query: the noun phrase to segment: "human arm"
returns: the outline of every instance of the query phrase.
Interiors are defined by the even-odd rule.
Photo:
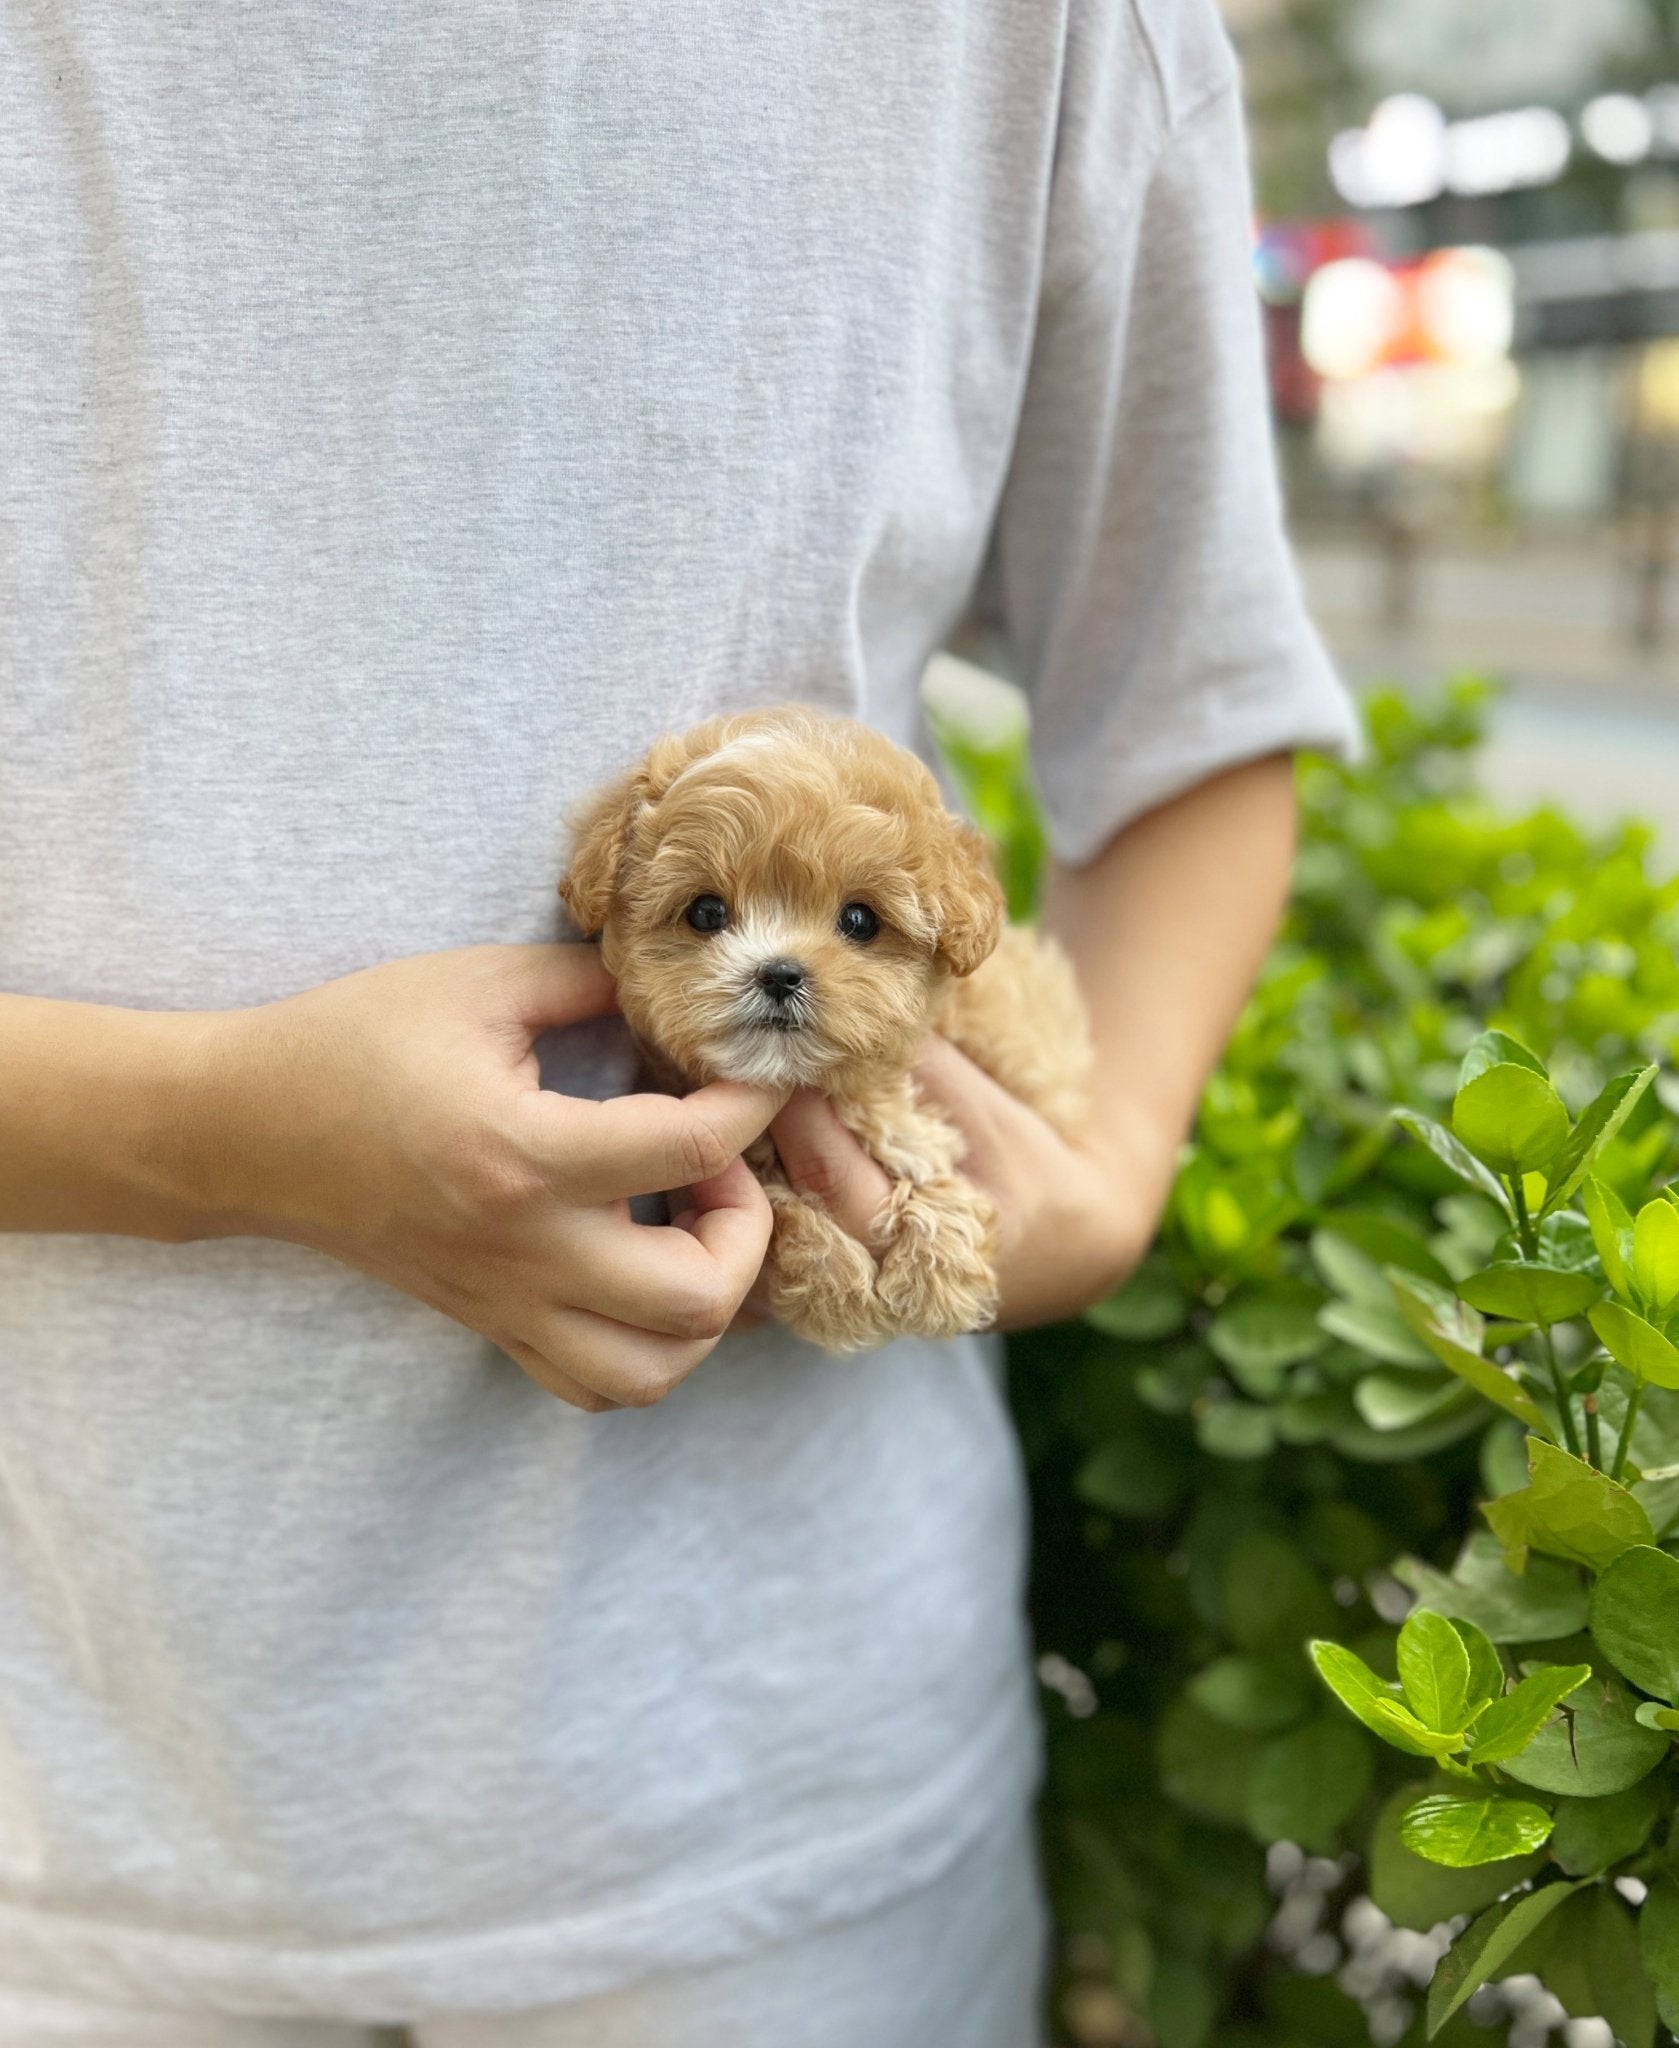
[[[392,962],[273,1003],[228,1013],[160,1014],[5,995],[0,1007],[0,1230],[110,1232],[169,1241],[256,1234],[310,1246],[416,1297],[493,1340],[550,1392],[588,1409],[656,1401],[709,1353],[758,1269],[771,1225],[767,1201],[738,1155],[781,1102],[779,1094],[722,1083],[683,1099],[632,1095],[604,1105],[541,1090],[533,1044],[540,1033],[611,1009],[611,983],[590,947],[478,947]],[[628,1196],[686,1185],[694,1197],[683,1228],[632,1223]]]
[[[1295,830],[1289,758],[1273,756],[1219,774],[1133,821],[1087,866],[1054,865],[1048,880],[1043,917],[1073,961],[1091,1016],[1096,1049],[1093,1113],[1086,1131],[1070,1144],[944,1041],[934,1041],[918,1070],[918,1083],[961,1127],[968,1147],[964,1170],[991,1194],[999,1210],[1001,1325],[1021,1328],[1078,1312],[1122,1281],[1150,1241],[1200,1094],[1262,961],[1284,899]],[[818,1196],[848,1231],[862,1239],[886,1194],[886,1181],[819,1096],[796,1096],[771,1127],[792,1184]]]

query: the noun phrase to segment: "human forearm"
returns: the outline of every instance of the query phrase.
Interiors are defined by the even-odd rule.
[[[1094,1147],[1123,1165],[1132,1191],[1154,1214],[1165,1200],[1178,1151],[1206,1082],[1262,963],[1286,898],[1296,827],[1291,758],[1280,754],[1228,771],[1151,812],[1121,832],[1098,859],[1085,868],[1054,867],[1047,886],[1043,918],[1072,958],[1092,1016],[1097,1056],[1097,1090],[1091,1137]]]
[[[172,1241],[199,1235],[208,1226],[193,1192],[190,1161],[204,1096],[196,1081],[215,1020],[198,1014],[140,1011],[0,994],[0,1232],[101,1232]]]

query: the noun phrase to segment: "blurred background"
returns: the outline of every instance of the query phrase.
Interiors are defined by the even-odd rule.
[[[1506,680],[1484,776],[1493,794],[1514,802],[1557,796],[1588,821],[1634,811],[1655,822],[1666,854],[1679,854],[1679,59],[1679,0],[1223,0],[1244,63],[1256,184],[1255,266],[1269,333],[1272,390],[1303,574],[1317,617],[1349,678],[1425,682],[1453,669],[1476,668]]]

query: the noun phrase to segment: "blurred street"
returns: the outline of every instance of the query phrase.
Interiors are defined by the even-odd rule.
[[[1586,537],[1530,539],[1467,546],[1457,537],[1436,554],[1421,545],[1409,566],[1396,569],[1371,538],[1302,540],[1298,552],[1311,607],[1350,681],[1393,681],[1425,687],[1455,670],[1482,670],[1507,684],[1484,769],[1490,794],[1510,806],[1554,798],[1595,823],[1634,813],[1657,825],[1662,853],[1679,862],[1679,616],[1672,616],[1656,648],[1639,648],[1632,633],[1640,597],[1633,566],[1602,533]],[[1669,614],[1679,615],[1679,588],[1667,592]],[[1391,623],[1397,597],[1410,623]],[[1396,572],[1410,587],[1396,593]]]

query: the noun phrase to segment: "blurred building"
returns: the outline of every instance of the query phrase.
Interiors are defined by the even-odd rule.
[[[1267,312],[1275,399],[1302,528],[1357,517],[1394,563],[1390,602],[1405,607],[1404,559],[1423,536],[1575,532],[1625,559],[1626,631],[1653,647],[1665,630],[1679,480],[1679,9],[1656,0],[1226,0],[1247,77],[1259,210],[1255,262]]]

